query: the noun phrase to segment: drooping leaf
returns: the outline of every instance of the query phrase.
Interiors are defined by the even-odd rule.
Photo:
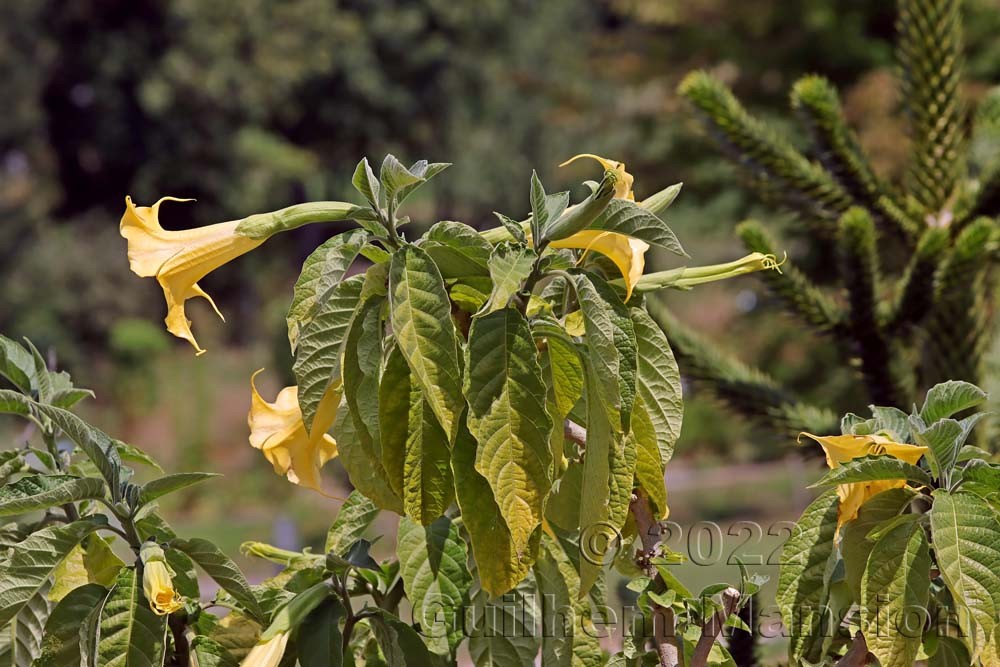
[[[976,495],[963,492],[953,493],[940,489],[934,492],[934,502],[930,513],[932,536],[937,564],[944,580],[957,604],[967,610],[975,624],[988,636],[992,633],[1000,618],[1000,520],[995,509]]]
[[[960,447],[965,443],[958,441],[964,430],[958,421],[951,419],[940,419],[926,428],[915,419],[911,421],[912,436],[915,443],[929,448],[929,454],[927,458],[932,474],[935,478],[948,480],[956,461]]]
[[[66,475],[35,475],[24,477],[0,488],[0,516],[10,516],[48,508],[81,500],[104,497],[105,484],[102,480],[94,478],[83,478]]]
[[[408,598],[413,606],[413,621],[420,626],[424,640],[432,651],[445,656],[449,655],[463,639],[461,615],[466,609],[473,580],[467,566],[467,551],[456,524],[448,517],[441,517],[429,525],[422,526],[404,517],[400,522],[396,550],[400,563],[400,572]]]
[[[348,330],[344,345],[343,375],[344,398],[354,425],[354,430],[365,451],[371,459],[370,465],[381,466],[378,394],[381,371],[383,332],[381,321],[381,310],[384,300],[376,297],[362,302]]]
[[[12,667],[29,667],[39,655],[44,637],[44,630],[51,606],[47,599],[46,591],[42,589],[30,599],[9,624],[0,630],[0,664]]]
[[[341,553],[360,538],[378,515],[379,509],[372,501],[355,489],[348,497],[341,507],[336,518],[328,532],[324,549],[328,552]]]
[[[887,533],[873,546],[861,583],[861,626],[869,651],[877,657],[882,667],[909,667],[914,664],[921,642],[925,617],[913,611],[927,609],[930,584],[929,572],[931,564],[928,541],[922,527],[914,522],[898,526]]]
[[[488,261],[493,250],[491,244],[486,240],[474,228],[461,222],[443,221],[433,225],[420,241],[420,245],[434,261],[445,280],[478,276],[484,277],[489,275]]]
[[[643,489],[653,505],[657,518],[665,518],[667,514],[667,491],[665,485],[661,452],[657,445],[656,433],[644,402],[640,396],[637,400],[633,413],[632,430],[628,437],[633,439],[636,453],[635,477],[637,485]]]
[[[658,216],[634,202],[623,199],[612,199],[602,213],[588,228],[615,232],[629,236],[663,248],[679,256],[688,257],[673,231]]]
[[[823,654],[829,639],[830,629],[822,627],[828,616],[824,612],[829,592],[829,572],[836,557],[834,538],[837,526],[838,500],[836,490],[830,489],[822,494],[806,508],[782,550],[781,563],[776,600],[783,620],[790,633],[789,653],[791,665],[806,660],[817,662]]]
[[[406,246],[393,255],[390,271],[390,316],[393,332],[415,380],[449,438],[453,442],[457,429],[458,417],[463,408],[462,384],[457,337],[454,324],[451,318],[451,307],[440,272],[425,251],[415,246]]]
[[[581,274],[575,276],[578,297],[584,321],[588,356],[598,382],[595,386],[595,394],[608,412],[612,428],[617,433],[627,433],[630,427],[631,411],[635,399],[637,379],[637,351],[635,330],[627,308],[622,303],[617,294],[600,278]]]
[[[307,428],[311,430],[312,422],[319,404],[329,388],[341,378],[341,354],[348,327],[358,306],[364,277],[358,274],[337,284],[319,306],[312,321],[301,330],[293,368],[298,388],[297,393],[299,405]]]
[[[250,616],[262,623],[266,620],[264,613],[246,578],[234,562],[215,545],[207,540],[199,538],[183,539],[177,538],[170,542],[171,548],[181,551],[189,557],[224,590],[234,598]]]
[[[679,370],[668,341],[662,330],[643,309],[631,308],[629,312],[634,327],[637,347],[637,397],[641,398],[654,429],[661,462],[664,466],[672,457],[674,446],[679,436],[683,417],[683,398]]]
[[[861,600],[861,581],[874,543],[868,539],[868,535],[876,526],[901,514],[915,495],[913,490],[906,488],[888,489],[872,497],[861,506],[857,518],[845,524],[842,529],[840,547],[845,566],[845,578],[857,602]]]
[[[35,409],[51,421],[71,440],[81,449],[98,469],[107,482],[113,499],[117,499],[116,494],[120,488],[121,460],[114,442],[110,437],[67,410],[51,406],[36,404]]]
[[[452,464],[455,481],[457,499],[465,526],[468,531],[481,585],[492,596],[499,596],[513,588],[527,575],[537,555],[541,529],[540,525],[532,535],[527,548],[522,553],[515,549],[510,532],[488,482],[475,468],[477,443],[463,422],[452,451]]]
[[[517,310],[505,308],[475,320],[470,329],[466,364],[468,371],[466,390],[469,406],[468,426],[477,443],[476,468],[488,481],[510,531],[515,551],[521,552],[527,547],[532,534],[541,522],[543,506],[551,485],[549,474],[551,455],[548,440],[552,424],[544,405],[545,387],[536,358],[536,347],[526,320]]]
[[[299,664],[300,667],[340,667],[344,664],[343,645],[343,638],[340,624],[347,611],[337,597],[330,597],[310,613],[298,628],[296,645]]]
[[[917,484],[930,486],[932,482],[929,475],[919,467],[888,455],[868,455],[850,460],[828,471],[821,479],[814,483],[811,487],[825,487],[848,484],[884,480],[908,480]]]
[[[86,654],[88,647],[85,637],[81,635],[81,620],[102,607],[108,593],[108,589],[96,583],[90,583],[70,591],[53,609],[46,623],[40,653],[33,667],[67,667],[88,664]]]
[[[221,476],[215,473],[190,472],[170,474],[153,480],[143,485],[140,495],[140,502],[145,504],[163,496],[212,478]]]
[[[6,625],[47,583],[53,572],[63,559],[88,535],[107,524],[103,517],[92,517],[68,524],[49,526],[35,532],[14,546],[10,559],[0,569],[0,627]]]
[[[475,667],[491,667],[495,665],[509,665],[513,667],[531,667],[534,663],[540,647],[539,637],[535,631],[537,611],[535,605],[537,588],[533,576],[528,576],[513,590],[494,602],[481,593],[475,598],[473,606],[469,613],[474,614],[474,631],[469,640],[469,650]]]
[[[956,413],[979,405],[987,399],[987,395],[984,391],[972,384],[962,381],[948,381],[934,386],[928,392],[919,415],[925,424],[930,425],[940,419],[950,417]]]
[[[352,483],[356,489],[373,501],[378,508],[402,514],[403,510],[401,499],[395,492],[390,484],[386,470],[358,434],[348,408],[345,397],[339,406],[333,429],[333,435],[338,444],[338,459],[344,467]]]
[[[486,314],[506,307],[511,298],[519,291],[531,272],[537,255],[531,248],[504,242],[497,245],[489,259],[488,266],[493,286],[490,298],[479,314]]]
[[[388,667],[430,667],[434,666],[434,660],[420,636],[411,626],[384,610],[380,610],[369,620]]]
[[[163,664],[166,645],[166,618],[155,614],[150,607],[142,592],[142,583],[135,569],[130,567],[122,570],[101,611],[99,624],[100,632],[97,646],[96,667],[159,667]]]
[[[294,288],[293,297],[286,317],[289,340],[293,354],[296,349],[300,332],[312,321],[322,302],[342,279],[368,240],[365,230],[351,230],[335,236],[321,245],[306,258]]]

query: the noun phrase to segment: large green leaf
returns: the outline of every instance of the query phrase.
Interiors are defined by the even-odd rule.
[[[886,455],[869,455],[856,458],[841,464],[827,472],[821,479],[814,483],[811,487],[824,487],[884,480],[906,480],[929,486],[932,482],[930,477],[923,469],[900,459]]]
[[[987,394],[976,386],[964,381],[948,381],[934,386],[928,392],[920,412],[920,416],[924,423],[929,425],[940,419],[950,417],[956,413],[979,405],[987,399]]]
[[[938,638],[936,649],[927,662],[927,667],[968,667],[972,664],[968,649],[963,641],[957,638],[946,636]],[[988,663],[984,661],[984,665],[994,663]]]
[[[488,276],[490,272],[488,263],[494,247],[473,228],[463,223],[450,221],[443,221],[435,224],[420,241],[420,245],[430,256],[438,267],[444,279],[450,279],[477,276]]]
[[[412,605],[414,623],[420,626],[424,640],[432,651],[442,655],[450,655],[463,639],[461,615],[466,609],[473,580],[467,566],[468,555],[457,524],[447,517],[441,517],[429,525],[422,526],[404,517],[399,524],[396,553],[399,559],[401,575],[408,598]]]
[[[635,330],[627,308],[623,305],[617,294],[600,278],[581,274],[576,276],[576,287],[585,327],[588,356],[598,380],[595,393],[608,412],[612,428],[618,433],[627,433],[630,427],[631,411],[635,399],[637,379],[637,351]]]
[[[980,460],[971,462],[963,471],[962,478],[962,490],[974,493],[988,500],[1000,496],[1000,464],[988,464]]]
[[[80,622],[96,610],[101,608],[108,594],[108,589],[96,583],[90,583],[70,591],[53,609],[46,624],[40,654],[33,667],[74,667],[87,664],[90,657],[86,654],[90,645],[89,638],[81,630],[87,626]]]
[[[124,568],[120,573],[115,585],[104,604],[100,616],[100,633],[97,648],[97,667],[159,667],[163,666],[167,626],[165,617],[156,615],[151,609],[142,592],[142,584],[135,568]]]
[[[14,341],[0,334],[0,376],[4,377],[20,390],[27,394],[31,392],[34,386],[35,366],[31,353]]]
[[[590,224],[589,228],[615,232],[639,239],[661,247],[677,255],[684,257],[688,256],[673,231],[658,216],[634,202],[622,199],[612,199],[602,214]]]
[[[116,498],[120,486],[121,460],[114,442],[109,436],[85,422],[74,414],[66,410],[52,406],[36,404],[35,409],[51,421],[88,456],[108,483],[112,498]]]
[[[938,567],[945,582],[958,605],[967,609],[975,623],[988,635],[992,633],[1000,618],[1000,520],[995,509],[977,495],[962,492],[952,493],[940,489],[934,492],[934,502],[930,513],[933,543]]]
[[[0,630],[0,665],[12,667],[30,667],[40,653],[45,634],[44,629],[51,607],[44,589],[30,599],[9,625]]]
[[[840,548],[845,567],[845,578],[856,601],[861,601],[861,582],[874,543],[868,539],[868,535],[879,525],[898,516],[904,511],[915,494],[913,490],[906,488],[895,488],[877,494],[864,503],[859,510],[857,518],[845,524],[842,529]]]
[[[869,651],[877,657],[882,667],[909,667],[913,665],[920,646],[929,596],[931,562],[928,543],[924,530],[919,524],[912,522],[900,525],[886,533],[872,548],[861,584],[861,626]]]
[[[228,593],[256,620],[263,623],[266,619],[258,601],[245,577],[236,564],[215,545],[210,541],[199,538],[183,539],[177,538],[170,542],[171,548],[179,550],[185,554],[200,567],[224,590]]]
[[[956,462],[959,450],[964,442],[959,440],[963,433],[962,425],[958,421],[951,419],[941,419],[935,422],[928,427],[923,427],[915,418],[911,423],[912,436],[915,443],[921,446],[928,447],[929,451],[927,458],[932,475],[947,482],[950,478],[951,471]]]
[[[338,444],[338,459],[344,467],[353,486],[359,491],[373,501],[378,508],[395,512],[399,514],[403,513],[402,502],[391,486],[385,468],[358,434],[348,408],[345,397],[339,406],[332,433]]]
[[[54,570],[73,548],[88,535],[107,524],[102,517],[85,519],[68,524],[49,526],[35,532],[14,546],[10,559],[0,569],[0,627],[6,625],[47,583]]]
[[[511,298],[521,289],[522,285],[531,273],[537,255],[533,250],[527,247],[511,243],[504,242],[497,245],[493,250],[488,262],[488,267],[493,285],[490,297],[486,305],[482,309],[481,314],[489,313],[506,307]]]
[[[311,253],[304,263],[294,287],[293,297],[286,317],[289,341],[294,354],[296,348],[300,332],[311,322],[321,302],[341,280],[368,240],[365,230],[351,230],[338,235],[328,240]]]
[[[341,507],[336,518],[328,532],[325,543],[324,551],[340,554],[347,550],[352,544],[362,537],[367,529],[378,515],[379,509],[372,501],[355,489],[348,497]]]
[[[470,329],[466,364],[468,371],[466,390],[469,405],[468,426],[478,443],[476,468],[488,481],[510,531],[515,550],[523,551],[540,523],[545,500],[551,486],[549,471],[551,456],[548,440],[552,424],[544,405],[545,387],[536,358],[536,348],[527,322],[517,310],[505,308],[475,320]]]
[[[409,410],[402,424],[407,425],[402,460],[402,491],[404,512],[424,526],[443,515],[454,499],[454,485],[450,463],[451,453],[448,437],[436,419],[425,397],[417,386],[407,381],[405,385],[409,390]]]
[[[201,635],[197,635],[191,642],[191,649],[193,654],[196,658],[198,667],[239,667],[239,661],[220,643],[211,638]]]
[[[299,667],[340,667],[343,663],[343,639],[340,624],[347,611],[338,597],[330,597],[311,612],[298,628],[296,635],[296,644]]]
[[[481,593],[475,597],[473,608],[468,612],[474,615],[474,630],[469,640],[469,651],[476,667],[491,667],[498,665],[517,667],[533,667],[540,645],[537,630],[536,608],[537,590],[533,576],[528,576],[512,591],[494,604]]]
[[[168,494],[218,476],[217,473],[189,472],[166,475],[150,481],[143,485],[140,494],[140,502],[144,504]]]
[[[631,308],[629,312],[634,326],[637,348],[637,397],[641,398],[654,429],[661,462],[664,466],[672,457],[674,446],[680,433],[683,416],[683,396],[679,370],[668,341],[662,330],[644,309]]]
[[[376,297],[364,301],[360,306],[348,330],[344,345],[343,375],[344,397],[354,424],[354,430],[365,451],[370,457],[372,466],[381,466],[378,393],[381,373],[383,334],[381,311],[384,299]]]
[[[301,330],[293,367],[298,386],[297,393],[304,422],[310,430],[318,405],[331,385],[335,384],[341,377],[341,358],[344,339],[359,302],[364,276],[358,275],[339,282],[321,302],[311,322]]]
[[[541,606],[542,654],[542,664],[548,667],[598,667],[604,664],[598,629],[592,624],[589,598],[580,599],[576,594],[579,589],[579,576],[576,568],[557,540],[545,535],[543,539],[543,557],[536,561],[534,571]]]
[[[104,496],[105,484],[103,480],[92,478],[83,478],[65,475],[36,475],[22,478],[0,488],[0,516],[15,515],[86,499],[100,498]]]
[[[657,446],[655,430],[643,400],[638,398],[633,412],[632,431],[628,437],[633,439],[636,452],[635,479],[637,485],[643,489],[654,507],[657,517],[662,518],[667,514],[667,493],[664,477],[664,468],[661,457],[661,451]]]
[[[463,408],[462,383],[457,336],[451,316],[451,305],[440,273],[430,256],[418,246],[406,246],[392,255],[389,282],[390,318],[394,335],[417,383],[449,438],[453,442],[457,430],[458,418]]]
[[[790,633],[789,652],[791,663],[798,664],[802,661],[818,662],[824,652],[832,628],[822,627],[827,618],[824,608],[828,600],[830,575],[836,556],[834,538],[837,526],[838,498],[835,489],[823,493],[805,509],[790,537],[783,547],[776,600],[785,626]]]
[[[435,662],[420,636],[412,627],[386,611],[379,610],[369,620],[388,667],[432,667]]]
[[[475,468],[477,444],[462,421],[452,453],[452,465],[454,474],[457,500],[461,511],[464,524],[468,532],[482,587],[492,596],[502,595],[519,583],[528,573],[537,555],[542,526],[536,528],[526,549],[522,552],[515,549],[510,532],[488,482]]]

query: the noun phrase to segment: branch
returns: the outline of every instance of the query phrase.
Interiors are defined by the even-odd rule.
[[[855,636],[851,646],[845,655],[836,663],[836,667],[863,667],[867,664],[869,654],[865,638],[860,631]]]
[[[718,611],[706,623],[703,627],[702,632],[692,654],[690,667],[706,667],[710,652],[716,640],[721,633],[727,619],[738,610],[741,594],[736,588],[729,587],[722,592],[722,609]]]

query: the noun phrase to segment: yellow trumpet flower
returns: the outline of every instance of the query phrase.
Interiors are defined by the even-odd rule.
[[[185,315],[184,305],[187,300],[196,297],[206,298],[220,318],[224,318],[211,297],[198,285],[198,281],[215,269],[261,245],[265,239],[253,239],[235,232],[240,221],[225,222],[183,231],[169,231],[162,228],[158,220],[159,208],[164,201],[192,201],[165,196],[150,207],[135,206],[130,197],[126,197],[126,210],[121,219],[120,233],[128,242],[128,256],[131,270],[141,277],[155,277],[163,289],[167,305],[166,325],[169,332],[190,342],[199,356],[205,352],[198,344],[190,328],[191,323]]]
[[[277,667],[283,658],[289,636],[288,632],[283,632],[277,634],[269,640],[254,646],[241,663],[242,667]]]
[[[622,273],[626,291],[626,300],[629,299],[636,284],[643,275],[645,263],[644,256],[650,246],[645,242],[619,233],[596,230],[582,230],[565,239],[551,242],[549,247],[558,248],[574,248],[598,252],[608,257]]]
[[[928,450],[928,448],[909,444],[896,443],[880,435],[863,435],[818,436],[808,433],[801,433],[822,446],[826,455],[827,466],[832,469],[850,460],[869,455],[887,455],[915,465]],[[838,485],[837,490],[839,501],[837,534],[843,524],[857,517],[860,507],[870,498],[884,491],[905,486],[906,480],[880,480],[876,481]]]
[[[635,199],[632,189],[634,177],[626,171],[624,163],[592,154],[586,153],[576,155],[565,161],[558,166],[563,167],[581,158],[590,158],[599,162],[605,170],[614,171],[619,178],[615,187],[615,198],[624,199],[631,201]]]
[[[297,398],[297,387],[291,386],[281,390],[273,403],[266,402],[258,392],[255,385],[255,378],[263,370],[259,370],[251,377],[252,400],[248,420],[250,431],[249,441],[252,446],[261,451],[274,468],[275,474],[284,475],[291,482],[323,493],[320,487],[320,468],[338,455],[336,440],[326,432],[333,426],[341,396],[340,386],[332,387],[320,402],[312,427],[312,433],[307,433]]]
[[[163,551],[159,546],[152,543],[147,543],[141,548],[140,557],[143,563],[143,590],[151,609],[158,615],[167,615],[179,610],[183,607],[182,599],[173,587],[172,578],[172,573],[166,563]]]

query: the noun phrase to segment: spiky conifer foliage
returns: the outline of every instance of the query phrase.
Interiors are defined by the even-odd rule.
[[[679,90],[694,107],[712,137],[736,163],[762,198],[797,214],[803,230],[816,255],[831,258],[823,264],[823,284],[792,260],[762,278],[788,311],[838,344],[866,388],[869,401],[906,408],[927,387],[949,378],[979,382],[984,355],[993,339],[1000,197],[1000,87],[972,111],[962,94],[963,52],[960,0],[899,0],[897,53],[900,86],[911,138],[911,150],[904,178],[893,184],[877,173],[843,114],[837,91],[829,81],[813,74],[800,79],[791,90],[791,107],[812,142],[805,152],[748,112],[725,85],[704,70],[690,73]],[[808,428],[827,415],[799,403],[765,374],[740,363],[658,312],[689,377],[709,383],[717,395],[745,415],[761,417],[780,429]],[[760,223],[748,220],[737,229],[748,250],[773,253],[779,246]]]

